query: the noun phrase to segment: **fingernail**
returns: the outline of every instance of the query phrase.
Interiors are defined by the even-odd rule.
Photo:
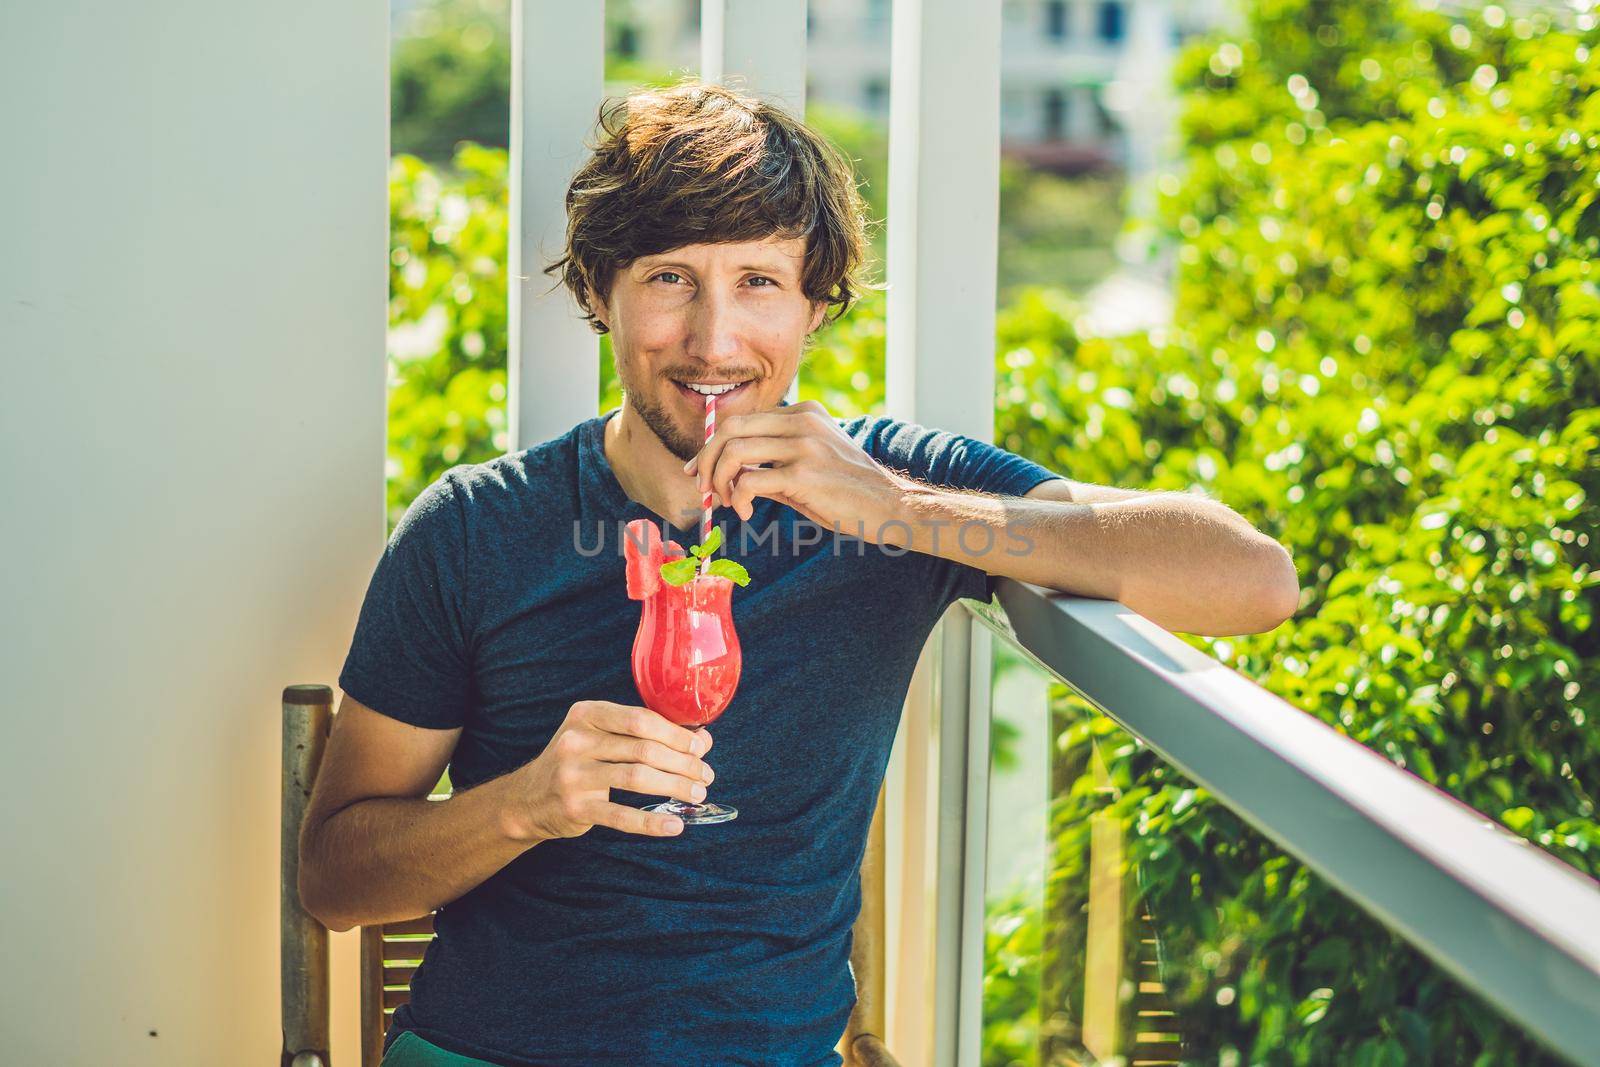
[[[714,781],[715,776],[714,772],[709,765],[703,765],[702,780],[708,785]]]
[[[684,470],[687,472],[691,471],[695,464],[698,457],[692,457],[692,458],[684,464]]]
[[[691,747],[695,754],[701,754],[705,752],[709,746],[704,733],[696,732],[693,737],[691,743]]]
[[[668,816],[663,819],[661,823],[661,828],[665,834],[674,835],[681,833],[684,825],[682,821],[676,817]]]
[[[695,783],[691,790],[691,796],[694,802],[698,803],[704,799],[706,795],[706,787]]]

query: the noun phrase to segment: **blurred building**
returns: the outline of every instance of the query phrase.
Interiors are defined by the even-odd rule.
[[[1064,174],[1111,167],[1139,174],[1161,155],[1158,140],[1171,116],[1167,78],[1175,48],[1190,37],[1216,28],[1227,18],[1227,0],[1003,0],[1001,133],[1005,153]],[[808,99],[863,110],[888,121],[891,0],[809,0]],[[624,31],[613,41],[643,60],[691,70],[698,64],[699,0],[633,0]]]

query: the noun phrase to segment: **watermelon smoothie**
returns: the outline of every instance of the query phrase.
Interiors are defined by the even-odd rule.
[[[675,541],[664,542],[653,521],[641,519],[628,523],[624,544],[629,598],[642,600],[641,618],[632,649],[632,672],[644,705],[677,725],[696,730],[717,719],[732,699],[740,678],[742,655],[732,615],[732,591],[737,581],[727,561],[716,561],[723,573],[702,573]],[[738,816],[735,808],[708,803],[692,804],[671,800],[645,809],[678,815],[688,826],[728,821]],[[696,553],[708,558],[720,537],[696,547]],[[693,574],[675,585],[672,578]],[[742,568],[731,565],[742,576]]]

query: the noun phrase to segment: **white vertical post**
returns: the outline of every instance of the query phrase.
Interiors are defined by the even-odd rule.
[[[939,819],[939,848],[953,851],[949,873],[942,873],[940,884],[953,890],[939,901],[939,961],[948,965],[939,985],[938,1009],[952,1018],[952,1025],[936,1035],[937,1048],[953,1049],[935,1058],[942,1064],[980,1064],[984,1029],[984,920],[989,874],[989,728],[994,680],[994,634],[962,610],[962,625],[947,624],[950,634],[965,631],[966,654],[956,662],[966,668],[951,681],[960,688],[946,699],[966,702],[966,734],[961,754],[941,783],[942,790],[962,798],[960,810]]]
[[[599,387],[598,337],[579,316],[566,288],[541,270],[562,251],[566,229],[565,192],[573,174],[587,156],[586,143],[594,127],[603,94],[604,12],[602,4],[561,3],[556,0],[514,0],[512,11],[512,73],[508,293],[509,334],[508,377],[510,438],[516,451],[564,434],[574,423],[597,414]]]
[[[938,849],[939,761],[939,660],[932,650],[938,646],[943,627],[936,628],[916,664],[886,776],[885,803],[885,888],[888,904],[885,934],[885,1042],[902,1065],[933,1063],[933,1032],[931,1021],[935,1003],[936,886]]]
[[[701,0],[701,80],[721,84],[758,97],[804,119],[806,98],[807,0]],[[789,404],[798,403],[798,372],[785,397]]]
[[[946,0],[902,0],[895,5],[892,24],[888,236],[887,411],[898,418],[990,440],[993,434],[994,338],[998,220],[1000,5]],[[958,607],[947,614],[923,654],[939,683],[933,691],[915,690],[908,698],[892,802],[900,806],[901,840],[889,844],[890,863],[900,860],[897,883],[909,889],[933,880],[931,899],[911,893],[903,899],[893,950],[901,960],[923,955],[911,942],[933,929],[933,1004],[911,994],[891,1001],[889,1045],[903,1060],[947,1067],[976,1061],[981,1020],[981,935],[987,775],[987,687],[991,670],[989,642],[974,638],[971,617]],[[930,871],[917,839],[928,818],[936,819],[937,852]],[[930,766],[938,770],[938,804],[915,795]]]
[[[701,76],[704,81],[727,85],[782,107],[799,119],[804,117],[806,93],[806,0],[701,0]]]
[[[888,241],[887,408],[890,415],[987,440],[992,439],[999,168],[999,4],[970,5],[957,0],[903,0],[894,11],[892,43]]]

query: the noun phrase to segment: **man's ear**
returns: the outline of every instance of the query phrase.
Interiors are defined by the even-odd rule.
[[[600,301],[592,288],[586,286],[585,289],[587,306],[591,314],[603,325],[610,330],[609,312],[604,302]]]
[[[820,326],[825,315],[830,305],[825,301],[812,301],[814,313],[807,331],[808,334],[815,332]]]

